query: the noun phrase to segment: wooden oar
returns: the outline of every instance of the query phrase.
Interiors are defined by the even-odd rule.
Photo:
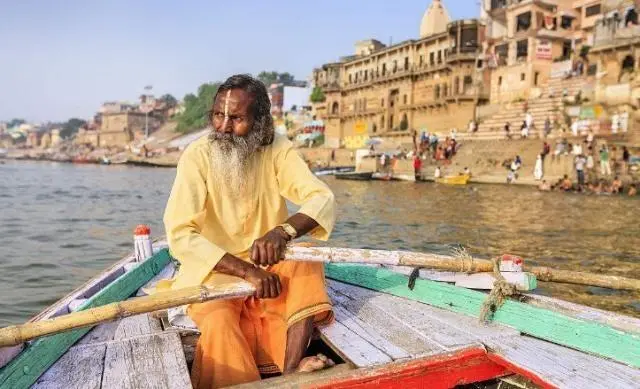
[[[135,315],[196,303],[220,299],[226,299],[250,296],[254,294],[255,290],[251,284],[239,279],[237,283],[208,286],[204,285],[186,288],[180,290],[161,292],[151,295],[113,303],[90,309],[76,312],[50,319],[26,323],[21,325],[10,326],[0,329],[0,347],[17,345],[38,337],[55,334],[73,329],[91,326],[104,322],[116,320]]]
[[[219,299],[225,299],[249,296],[256,292],[251,284],[238,280],[238,283],[209,286],[199,286],[165,292],[110,304],[53,318],[0,329],[0,347],[16,345],[41,336],[49,335],[77,328],[89,326],[130,316],[195,303]],[[479,259],[463,259],[444,255],[396,251],[319,247],[296,247],[288,248],[285,256],[287,260],[333,263],[350,263],[394,265],[418,267],[449,271],[468,272],[493,272],[493,261]],[[621,277],[552,269],[545,267],[532,267],[524,270],[534,273],[540,280],[597,286],[616,289],[640,290],[640,280]]]
[[[435,254],[399,251],[321,247],[292,247],[287,250],[286,257],[296,260],[335,263],[363,263],[421,267],[438,270],[473,273],[493,271],[493,262],[485,259],[465,258]],[[547,267],[527,266],[525,262],[523,271],[534,273],[539,280],[545,281],[603,287],[613,289],[640,291],[640,280],[616,276],[554,269]]]

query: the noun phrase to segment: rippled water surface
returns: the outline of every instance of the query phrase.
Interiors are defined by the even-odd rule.
[[[481,185],[469,187],[453,187],[430,184],[342,181],[326,178],[336,194],[339,208],[339,220],[331,244],[337,246],[364,248],[401,249],[447,253],[458,244],[466,245],[472,254],[485,257],[506,252],[521,255],[531,262],[569,269],[621,275],[640,279],[640,225],[638,221],[638,199],[553,193],[539,193],[528,187]],[[159,169],[8,161],[0,167],[0,246],[3,254],[0,260],[0,325],[18,323],[26,320],[129,252],[132,247],[132,229],[139,223],[149,224],[155,237],[163,235],[162,214],[174,176],[174,169]],[[538,292],[640,317],[639,294],[602,289],[543,283]]]

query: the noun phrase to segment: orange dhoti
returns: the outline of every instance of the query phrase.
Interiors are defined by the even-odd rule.
[[[277,299],[260,299],[250,298],[214,301],[190,305],[187,312],[202,333],[198,342],[191,377],[195,389],[216,388],[259,380],[260,373],[267,374],[282,372],[284,368],[288,328],[301,320],[312,317],[316,325],[329,323],[333,318],[330,301],[326,292],[323,263],[290,262],[284,261],[273,266],[268,270],[279,275],[283,291]],[[213,272],[204,283],[214,283],[237,282],[236,278]]]

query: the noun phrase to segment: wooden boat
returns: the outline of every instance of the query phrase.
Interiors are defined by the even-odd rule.
[[[372,172],[337,172],[334,174],[337,179],[349,180],[353,180],[366,181],[371,180],[374,173]]]
[[[466,185],[470,179],[470,175],[464,174],[459,174],[461,175],[456,175],[448,176],[436,179],[436,182],[451,185]]]
[[[97,163],[97,161],[93,159],[89,158],[85,156],[76,156],[71,159],[71,162],[75,164],[92,164]]]
[[[355,167],[334,167],[330,168],[322,168],[314,170],[313,172],[316,176],[320,176],[333,175],[337,173],[344,173],[353,172],[355,171]]]
[[[430,280],[431,275],[423,270],[412,291],[407,287],[406,268],[329,264],[326,268],[328,291],[333,302],[336,322],[319,329],[319,338],[311,346],[323,349],[338,363],[337,367],[314,373],[282,376],[237,386],[241,388],[311,387],[316,388],[448,388],[475,383],[476,388],[495,386],[496,382],[519,384],[509,387],[580,388],[640,388],[640,320],[541,296],[527,295],[527,302],[509,300],[495,313],[490,324],[479,323],[477,314],[485,293]],[[124,318],[118,321],[101,324],[91,329],[78,329],[34,340],[24,347],[0,349],[0,367],[0,383],[0,389],[39,388],[190,388],[189,368],[199,333],[189,318],[169,311]],[[155,255],[142,263],[136,263],[133,255],[124,258],[32,319],[38,321],[128,298],[174,274],[175,268],[164,241],[154,244]]]

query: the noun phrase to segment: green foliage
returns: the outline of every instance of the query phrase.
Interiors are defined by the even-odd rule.
[[[7,123],[7,127],[10,128],[12,128],[20,125],[25,123],[27,122],[23,119],[13,118],[15,119],[13,119]]]
[[[581,58],[586,59],[589,52],[591,48],[591,46],[587,45],[583,45],[581,48],[580,53],[581,54],[579,54]]]
[[[268,71],[263,71],[258,74],[257,79],[264,83],[268,88],[272,84],[277,83],[281,83],[287,86],[292,85],[295,79],[294,76],[287,72],[283,73],[279,73],[275,71],[266,72]]]
[[[67,122],[62,124],[62,127],[59,135],[63,138],[68,138],[78,132],[81,127],[87,124],[87,121],[77,118],[70,118]]]
[[[316,86],[317,87],[314,87],[310,96],[310,101],[313,103],[319,103],[324,102],[326,98],[325,97],[324,93],[320,87]]]
[[[168,107],[175,107],[178,103],[178,101],[173,95],[169,94],[166,94],[158,99],[166,103]]]
[[[177,124],[176,131],[183,133],[188,133],[192,131],[204,128],[208,125],[209,112],[213,103],[213,100],[220,84],[221,83],[206,83],[199,86],[197,96],[193,94],[187,94],[184,98],[185,111],[177,118]]]

